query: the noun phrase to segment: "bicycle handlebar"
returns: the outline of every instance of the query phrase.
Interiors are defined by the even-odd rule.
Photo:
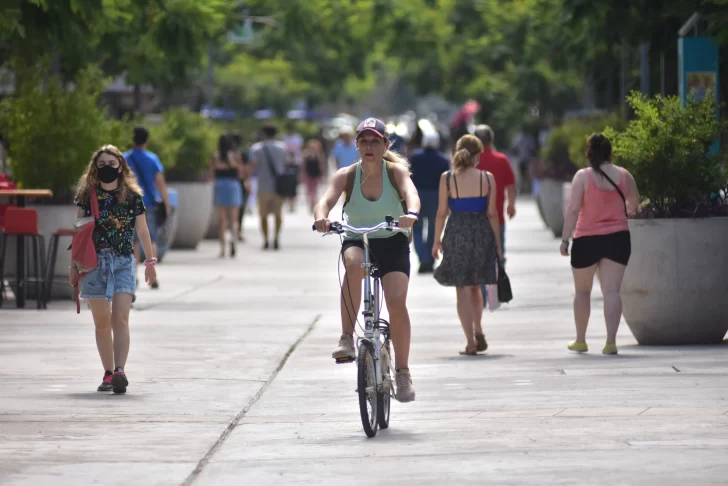
[[[367,228],[360,228],[348,225],[349,224],[333,221],[330,223],[329,230],[323,234],[324,236],[330,234],[341,234],[348,230],[354,233],[363,235],[375,232],[384,229],[390,231],[406,231],[406,228],[400,228],[398,222],[394,221],[391,217],[387,217],[388,221],[383,222],[375,226]],[[312,230],[316,231],[315,225],[312,225]]]

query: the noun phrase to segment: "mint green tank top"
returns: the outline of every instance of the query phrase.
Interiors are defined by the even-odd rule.
[[[382,160],[382,193],[378,200],[372,201],[365,198],[361,191],[361,163],[357,163],[354,185],[350,199],[344,209],[345,220],[347,224],[357,227],[370,227],[375,226],[384,221],[386,216],[390,215],[396,220],[404,214],[402,206],[396,191],[390,181],[386,169],[386,164]],[[386,230],[380,230],[368,235],[370,239],[391,237],[400,233]],[[362,239],[362,235],[357,235],[347,231],[345,235],[346,240]],[[408,235],[409,231],[403,234]]]

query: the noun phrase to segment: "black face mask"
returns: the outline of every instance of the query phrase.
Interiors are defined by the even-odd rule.
[[[107,165],[98,169],[99,178],[101,182],[109,184],[117,180],[119,176],[119,169],[111,166]]]

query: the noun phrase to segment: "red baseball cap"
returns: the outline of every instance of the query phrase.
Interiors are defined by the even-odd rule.
[[[386,125],[381,120],[374,118],[368,118],[359,124],[356,131],[356,137],[358,138],[360,134],[366,131],[372,132],[382,138],[387,139],[389,135],[387,131]]]

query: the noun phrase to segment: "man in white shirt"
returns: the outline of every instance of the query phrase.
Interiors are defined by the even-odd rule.
[[[286,124],[286,130],[287,132],[284,138],[284,142],[288,155],[288,164],[297,166],[299,173],[302,162],[302,153],[304,142],[303,138],[296,130],[294,121],[291,121]],[[295,212],[295,196],[290,198],[286,198],[288,202],[290,212]]]
[[[253,170],[257,170],[257,205],[259,210],[261,229],[264,241],[263,250],[270,249],[268,230],[268,216],[273,215],[275,219],[275,231],[273,249],[279,250],[279,236],[282,225],[282,208],[283,200],[281,196],[276,190],[276,174],[284,173],[287,156],[287,151],[284,143],[275,139],[277,132],[276,126],[271,125],[265,125],[262,130],[263,140],[253,145],[250,151],[250,159],[254,165]]]

